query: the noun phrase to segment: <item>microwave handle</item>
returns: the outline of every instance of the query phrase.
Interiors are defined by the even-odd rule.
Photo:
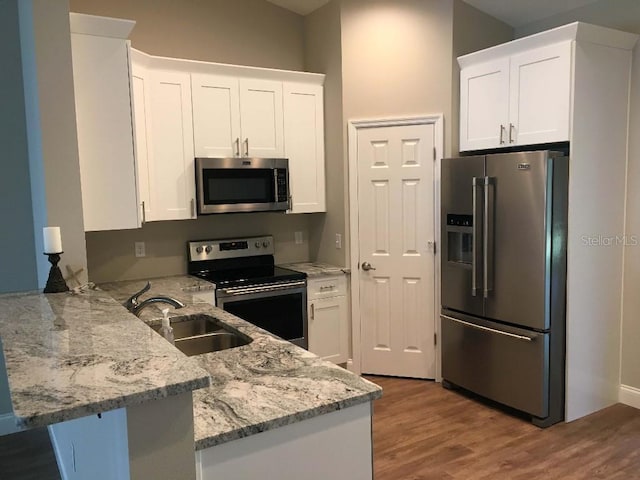
[[[278,169],[274,167],[273,171],[274,181],[274,191],[275,197],[273,201],[277,202],[279,197],[278,180]]]

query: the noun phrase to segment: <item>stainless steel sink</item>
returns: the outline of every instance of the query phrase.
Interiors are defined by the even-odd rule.
[[[231,329],[212,316],[204,314],[194,314],[190,315],[171,317],[171,325],[173,329],[176,347],[188,356],[198,355],[227,349],[241,346],[249,344],[252,340],[251,338]],[[161,325],[157,325],[150,327],[159,333]]]
[[[252,340],[243,338],[239,335],[234,333],[224,331],[200,336],[183,338],[175,341],[175,346],[187,356],[199,355],[205,353],[218,351],[241,346],[248,344]]]

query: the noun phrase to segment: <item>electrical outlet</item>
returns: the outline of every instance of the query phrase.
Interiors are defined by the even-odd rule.
[[[336,233],[335,238],[335,248],[337,249],[341,249],[342,247],[342,235],[338,233]]]
[[[303,242],[303,232],[299,231],[295,231],[294,234],[295,240],[295,244],[302,244]]]
[[[135,257],[145,257],[146,253],[145,242],[135,242]]]

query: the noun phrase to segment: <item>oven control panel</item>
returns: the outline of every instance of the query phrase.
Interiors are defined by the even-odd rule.
[[[262,255],[274,255],[273,236],[261,236],[259,237],[254,237],[227,239],[210,240],[194,241],[188,242],[188,253],[190,262],[231,258],[246,257]]]

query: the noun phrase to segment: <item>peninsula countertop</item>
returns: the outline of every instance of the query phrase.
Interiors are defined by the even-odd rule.
[[[323,360],[309,352],[277,337],[225,311],[204,302],[201,294],[213,293],[211,284],[186,275],[151,279],[152,288],[141,300],[151,295],[169,295],[185,303],[185,308],[171,312],[172,316],[205,312],[253,339],[248,345],[191,357],[211,374],[211,386],[194,392],[194,415],[195,449],[199,450],[345,408],[379,398],[383,395],[380,387],[338,366]],[[128,281],[100,285],[118,301],[123,301],[132,293],[142,288],[147,281]],[[142,312],[141,318],[149,323],[158,322],[161,316],[159,307],[151,306]]]
[[[70,293],[44,294],[38,292],[0,295],[0,336],[2,340],[12,404],[17,426],[21,428],[38,427],[162,398],[205,387],[210,383],[209,373],[196,360],[185,356],[126,310],[104,291],[90,290],[79,294]]]

